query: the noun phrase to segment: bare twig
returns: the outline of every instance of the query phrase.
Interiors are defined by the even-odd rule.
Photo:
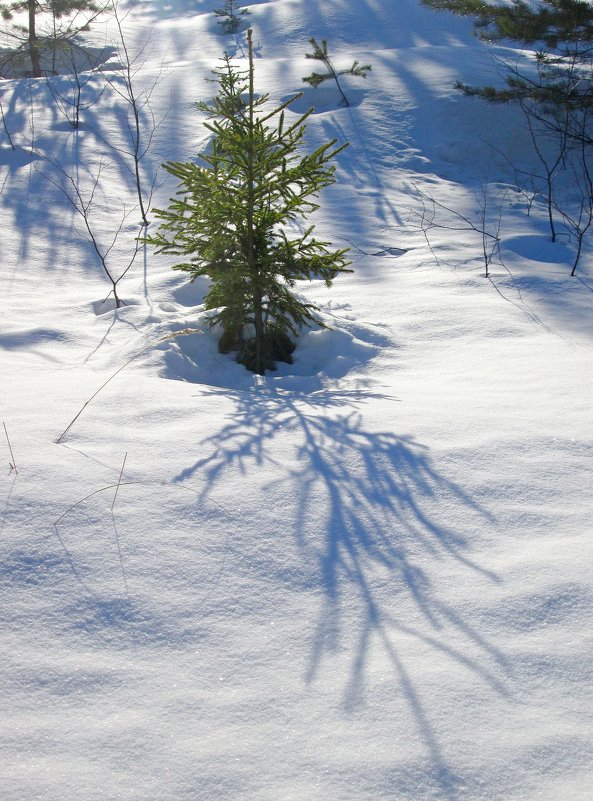
[[[73,425],[93,399],[100,393],[103,388],[137,357],[147,349],[147,346],[131,358],[114,372],[93,394],[83,405],[79,411],[60,435],[56,441],[56,444],[60,444]]]
[[[420,213],[415,213],[419,218],[419,225],[431,250],[434,254],[428,235],[429,231],[434,228],[458,232],[467,231],[480,235],[482,255],[485,267],[485,277],[489,278],[489,269],[494,257],[500,255],[500,232],[502,221],[504,200],[499,204],[498,216],[494,224],[489,227],[487,218],[488,206],[488,200],[485,186],[483,185],[481,195],[476,194],[476,199],[479,203],[480,224],[478,224],[462,213],[440,202],[417,187],[415,187],[420,199],[422,209]],[[451,224],[437,219],[437,210],[444,211],[460,224]]]
[[[173,333],[161,338],[155,342],[147,345],[139,351],[115,371],[93,394],[83,405],[82,407],[55,442],[59,445],[73,425],[81,415],[85,409],[91,402],[104,388],[114,378],[137,358],[154,345],[166,341],[173,339],[178,336],[188,335],[196,333],[200,333],[199,329],[186,329]]]
[[[347,238],[342,241],[347,241],[349,245],[360,253],[366,256],[382,256],[399,257],[407,252],[407,248],[402,248],[390,246],[382,248],[378,251],[370,252],[366,251]]]
[[[124,153],[132,159],[130,170],[134,177],[135,189],[141,216],[141,227],[149,226],[148,216],[157,180],[157,170],[148,189],[143,174],[143,161],[152,144],[156,132],[166,117],[166,113],[157,121],[151,103],[152,95],[162,78],[163,64],[149,88],[138,90],[136,83],[136,76],[145,63],[145,52],[150,40],[150,35],[135,56],[130,52],[124,33],[123,26],[126,16],[122,18],[119,14],[117,4],[113,2],[112,7],[113,17],[116,23],[119,38],[118,49],[123,68],[121,76],[112,76],[105,72],[105,79],[112,89],[128,106],[127,126],[131,150],[121,149],[108,142],[112,148]]]
[[[3,425],[8,447],[10,452],[11,462],[9,462],[10,469],[16,473],[14,474],[18,474],[18,471],[11,444],[5,423],[3,421]]]
[[[99,102],[105,90],[105,82],[92,96],[85,100],[83,96],[87,88],[101,73],[94,71],[88,72],[80,71],[77,61],[76,54],[71,46],[70,53],[70,70],[67,77],[70,85],[70,96],[59,88],[59,83],[52,77],[46,76],[47,86],[56,104],[56,108],[65,118],[74,130],[79,130],[82,112],[87,110]],[[101,60],[99,56],[97,61]]]
[[[58,162],[45,157],[46,161],[62,176],[61,181],[50,174],[39,171],[46,180],[61,191],[72,207],[82,220],[86,231],[87,237],[93,247],[102,269],[112,286],[110,294],[113,294],[117,309],[124,305],[118,294],[118,284],[132,267],[140,249],[140,242],[136,236],[134,240],[134,248],[126,267],[116,278],[108,263],[108,258],[122,231],[125,223],[131,212],[127,212],[124,205],[119,224],[109,245],[105,246],[100,243],[92,213],[93,203],[99,186],[105,160],[101,159],[89,194],[85,196],[78,183],[70,173]]]
[[[56,527],[67,514],[79,505],[90,498],[99,493],[116,487],[118,485],[108,485],[90,493],[73,504],[52,523]],[[121,482],[120,486],[138,485],[144,483],[141,481],[131,481],[127,482]]]
[[[114,507],[117,496],[121,482],[122,477],[127,457],[127,453],[126,451],[123,461],[119,476],[117,485],[115,491],[113,501],[111,507],[111,511],[113,512]]]
[[[103,492],[113,489],[113,485],[96,489],[67,508],[53,524],[54,533],[70,565],[73,574],[81,586],[92,596],[99,599],[98,594],[88,582],[77,566],[73,555],[68,548],[58,526],[68,514],[89,499]],[[162,481],[149,480],[137,481],[122,482],[122,485],[159,488],[167,490],[174,490],[192,494],[200,501],[203,495],[192,487],[177,483],[170,484]],[[228,545],[232,526],[225,526],[226,534],[222,549],[223,557],[219,562],[218,569],[214,577],[214,585],[218,584],[224,572],[229,551]],[[115,517],[112,513],[112,520],[114,527],[114,534],[122,572],[122,576],[126,595],[129,599],[129,587],[124,567],[121,546]],[[208,502],[218,508],[226,518],[230,520],[230,512],[219,502],[209,497]],[[212,591],[208,589],[200,601],[205,601]]]

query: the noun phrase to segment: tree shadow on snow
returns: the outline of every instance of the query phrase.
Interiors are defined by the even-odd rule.
[[[366,431],[358,406],[371,398],[371,393],[322,391],[306,395],[259,388],[256,392],[230,393],[237,407],[230,423],[198,445],[200,451],[209,453],[175,477],[179,482],[197,475],[205,482],[204,497],[212,492],[228,471],[239,470],[244,479],[262,467],[278,476],[266,487],[271,505],[286,499],[286,506],[297,509],[292,524],[297,543],[323,599],[312,633],[307,683],[319,677],[325,660],[337,652],[350,651],[350,669],[342,704],[350,712],[364,702],[370,650],[378,647],[390,665],[430,759],[429,780],[447,799],[456,799],[459,779],[446,763],[428,705],[396,645],[398,635],[416,640],[419,652],[437,654],[461,666],[497,695],[508,696],[504,681],[507,670],[504,656],[475,629],[454,606],[442,599],[431,576],[433,564],[442,572],[462,571],[488,583],[500,581],[496,575],[479,565],[471,556],[470,535],[478,526],[495,522],[486,510],[436,467],[427,448],[409,436],[399,436],[390,431]],[[298,444],[291,465],[278,457],[286,433]],[[446,520],[462,521],[456,531]],[[283,514],[283,525],[290,519],[288,509]],[[388,402],[389,398],[374,396],[376,400]]]

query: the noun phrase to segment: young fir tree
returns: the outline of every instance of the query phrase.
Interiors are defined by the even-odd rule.
[[[248,71],[239,71],[225,53],[222,66],[215,71],[219,91],[212,104],[200,104],[213,116],[205,125],[214,138],[211,154],[199,156],[203,164],[170,162],[163,166],[180,181],[180,189],[167,210],[154,210],[162,222],[157,234],[147,239],[159,252],[182,255],[187,259],[173,267],[195,276],[208,276],[212,283],[205,300],[206,308],[218,310],[211,320],[223,328],[218,348],[223,352],[238,350],[238,360],[258,375],[274,367],[277,360],[290,362],[295,339],[303,325],[318,323],[317,307],[298,299],[292,291],[297,281],[322,277],[328,286],[338,274],[347,271],[346,249],[330,251],[328,244],[312,237],[313,225],[300,234],[293,234],[295,221],[306,219],[319,205],[314,201],[320,190],[334,182],[334,169],[329,163],[348,143],[337,147],[334,139],[308,155],[299,152],[311,110],[287,124],[285,110],[299,95],[269,111],[267,95],[255,96],[252,32],[248,30]]]
[[[250,13],[247,8],[237,8],[237,0],[225,0],[224,8],[214,10],[215,16],[220,17],[218,22],[223,28],[224,32],[229,34],[236,33],[239,29],[241,22],[241,17]]]
[[[320,45],[313,36],[309,41],[313,48],[313,52],[305,54],[305,58],[321,61],[327,70],[325,73],[312,72],[309,76],[303,77],[303,81],[316,88],[324,81],[330,79],[335,80],[338,89],[341,95],[343,104],[346,106],[350,105],[339,81],[339,76],[344,75],[353,75],[359,77],[366,78],[368,72],[372,69],[372,65],[361,65],[356,59],[350,68],[337,71],[331,61],[329,56],[327,40],[322,39]]]

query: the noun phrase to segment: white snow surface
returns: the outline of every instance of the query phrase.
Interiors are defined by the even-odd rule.
[[[351,145],[338,156],[337,183],[322,194],[316,235],[351,249],[352,271],[327,288],[319,281],[298,287],[332,328],[304,331],[293,362],[258,378],[218,351],[202,302],[206,286],[170,269],[173,260],[144,247],[119,286],[125,307],[102,302],[110,288],[66,195],[43,176],[74,175],[87,198],[100,169],[92,221],[107,245],[134,201],[124,104],[111,89],[86,111],[78,134],[68,129],[43,80],[3,80],[0,90],[16,150],[1,136],[1,422],[1,505],[0,794],[3,801],[585,801],[593,798],[592,505],[593,278],[589,246],[571,279],[572,241],[549,242],[543,205],[516,194],[507,157],[529,159],[529,141],[516,108],[490,107],[455,92],[453,81],[496,81],[495,54],[473,36],[470,21],[424,9],[416,0],[270,0],[248,5],[256,50],[256,88],[278,102],[303,88],[309,37],[327,38],[336,64],[372,63],[367,80],[344,79],[353,105],[342,109],[330,84],[305,91],[289,115],[314,104],[306,138],[310,148],[334,137]],[[139,92],[150,91],[158,128],[142,166],[149,180],[163,160],[192,160],[209,143],[203,116],[192,105],[215,91],[206,80],[226,47],[245,65],[245,36],[223,36],[212,12],[221,0],[145,0],[130,8],[124,24]],[[418,224],[421,192],[479,224],[485,192],[491,227],[500,224],[501,256],[485,279],[480,237],[448,213],[426,239]],[[138,228],[134,209],[109,257],[115,275],[125,270]],[[163,208],[177,187],[162,170],[153,205]],[[108,19],[93,35],[109,39],[115,29]]]

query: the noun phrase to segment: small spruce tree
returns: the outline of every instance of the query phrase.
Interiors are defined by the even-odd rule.
[[[307,218],[319,205],[314,201],[321,189],[333,183],[335,167],[328,164],[348,143],[338,146],[334,139],[306,155],[299,153],[311,110],[287,124],[284,111],[300,94],[269,111],[268,95],[254,95],[254,66],[251,29],[248,33],[248,71],[239,71],[226,53],[221,67],[215,71],[219,91],[211,104],[201,104],[212,116],[204,125],[215,137],[211,153],[199,157],[204,164],[167,162],[164,169],[180,180],[180,189],[167,210],[154,210],[162,222],[158,232],[147,240],[160,252],[181,255],[187,259],[173,267],[195,276],[208,276],[212,283],[205,300],[206,309],[217,309],[211,320],[223,328],[218,348],[221,352],[238,351],[238,360],[258,375],[274,367],[277,360],[290,362],[295,340],[302,326],[321,322],[316,315],[317,307],[298,299],[292,291],[297,281],[322,277],[328,286],[338,274],[347,271],[346,249],[329,250],[329,243],[312,238],[313,226],[294,234],[294,223]]]
[[[218,24],[222,25],[224,32],[229,34],[236,33],[239,29],[241,22],[241,17],[250,13],[247,8],[237,8],[237,0],[225,0],[224,8],[214,10],[215,16],[220,17]]]
[[[339,76],[344,75],[353,75],[359,77],[366,78],[367,74],[372,68],[371,64],[364,65],[360,65],[359,61],[355,60],[350,68],[337,71],[331,61],[328,52],[328,45],[327,40],[322,39],[320,45],[314,37],[310,37],[309,41],[313,48],[313,53],[306,53],[305,58],[321,61],[328,71],[324,73],[313,72],[308,76],[302,78],[304,82],[316,88],[324,81],[328,79],[334,79],[341,95],[343,104],[346,106],[350,105],[339,81]]]

